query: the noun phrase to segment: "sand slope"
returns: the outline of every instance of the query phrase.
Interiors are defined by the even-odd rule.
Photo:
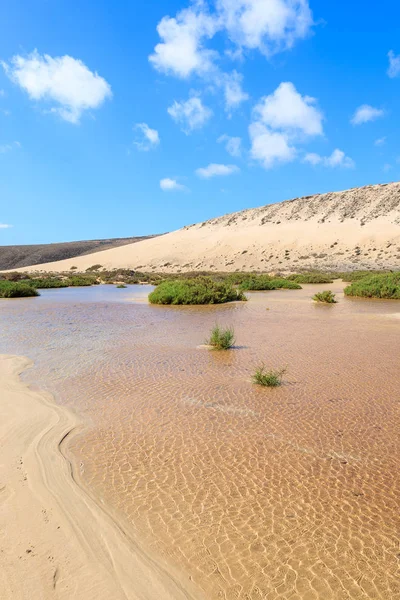
[[[80,424],[77,416],[54,403],[49,395],[34,391],[19,380],[18,374],[32,363],[21,357],[0,355],[0,595],[2,600],[43,600],[52,599],[69,600],[73,598],[85,600],[146,600],[198,598],[184,578],[172,575],[124,534],[119,524],[78,485],[66,453],[66,439]]]
[[[232,271],[237,270],[295,270],[301,268],[338,269],[342,270],[361,268],[400,268],[400,182],[351,189],[347,191],[305,197],[231,214],[202,223],[190,226],[164,236],[78,258],[40,265],[27,269],[32,271],[43,270],[53,271],[68,270],[74,265],[81,271],[99,262],[108,269],[126,267],[138,270],[174,272],[196,270]]]

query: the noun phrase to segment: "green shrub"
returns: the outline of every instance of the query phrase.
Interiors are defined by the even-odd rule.
[[[277,387],[281,385],[283,376],[287,370],[287,368],[282,368],[278,370],[267,370],[265,365],[260,365],[255,371],[252,377],[254,383],[266,387]]]
[[[235,338],[234,329],[231,327],[223,329],[219,325],[215,325],[211,331],[211,334],[207,344],[218,350],[225,350],[229,349],[233,346],[235,342]]]
[[[72,287],[85,286],[89,286],[98,284],[97,278],[95,276],[83,275],[73,275],[66,280],[67,284]]]
[[[72,266],[71,265],[70,270],[77,270],[77,266]]]
[[[298,283],[282,278],[273,278],[270,276],[262,274],[263,275],[252,275],[247,277],[240,285],[240,289],[244,290],[253,291],[269,290],[282,289],[301,289],[301,287]]]
[[[54,288],[61,288],[68,287],[67,281],[57,278],[50,277],[48,278],[36,278],[30,279],[28,283],[33,287],[37,289]]]
[[[344,291],[345,295],[351,296],[371,298],[394,299],[400,299],[400,272],[372,275],[365,277],[353,282],[350,286],[346,287]]]
[[[329,275],[321,273],[317,273],[312,273],[294,274],[290,275],[286,278],[290,280],[290,281],[294,281],[299,284],[322,284],[333,283],[332,279]]]
[[[149,294],[149,300],[151,304],[178,305],[191,305],[218,304],[240,300],[247,300],[242,291],[239,291],[229,284],[216,282],[209,278],[205,277],[200,277],[202,278],[165,281],[159,284],[154,291]]]
[[[31,286],[24,283],[4,281],[0,281],[0,298],[8,298],[27,297],[40,296],[36,289]]]
[[[122,284],[118,284],[116,287],[119,289],[127,288],[127,286],[125,284],[121,283]]]
[[[86,269],[86,272],[92,272],[97,271],[102,268],[102,265],[100,264],[96,264]]]
[[[328,290],[329,291],[323,291],[318,293],[313,296],[313,300],[317,302],[324,303],[336,303],[335,294]]]
[[[378,270],[376,271],[356,270],[356,271],[341,273],[340,274],[341,279],[345,282],[350,283],[369,277],[376,275],[385,274],[389,273],[386,271],[380,271]]]

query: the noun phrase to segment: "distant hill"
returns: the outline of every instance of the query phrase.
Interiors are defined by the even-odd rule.
[[[10,270],[43,263],[52,262],[68,259],[99,252],[149,239],[156,236],[144,236],[138,237],[92,240],[32,245],[22,245],[0,246],[0,270]]]
[[[73,264],[82,271],[97,262],[109,269],[123,267],[144,271],[182,272],[189,271],[295,271],[300,269],[343,270],[366,269],[400,269],[400,182],[387,184],[373,185],[342,191],[303,197],[238,212],[193,225],[162,236],[107,250],[91,255],[35,266],[31,270],[68,271]]]

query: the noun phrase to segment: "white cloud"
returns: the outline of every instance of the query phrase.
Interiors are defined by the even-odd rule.
[[[232,137],[225,134],[218,138],[217,143],[225,143],[225,148],[230,155],[236,157],[241,157],[241,141],[242,141],[240,137]]]
[[[0,154],[4,154],[14,149],[18,149],[22,147],[21,146],[20,142],[16,141],[13,142],[9,144],[0,145]]]
[[[142,140],[134,142],[138,149],[144,151],[148,151],[156,147],[160,144],[160,139],[158,131],[149,127],[146,123],[139,123],[135,125],[135,129],[140,131],[142,135]]]
[[[381,146],[385,144],[386,142],[386,136],[383,137],[375,140],[374,145],[377,146]]]
[[[238,167],[234,165],[228,165],[211,163],[206,167],[202,168],[198,168],[196,171],[197,176],[207,179],[216,176],[226,176],[235,173],[239,171]]]
[[[364,104],[357,108],[350,122],[354,125],[359,125],[367,122],[372,121],[384,115],[384,110],[376,108],[366,104]]]
[[[9,65],[2,61],[2,65],[10,79],[26,91],[32,100],[42,100],[57,104],[49,110],[56,113],[65,120],[72,123],[78,123],[82,114],[86,110],[98,108],[107,98],[112,96],[111,88],[107,81],[95,72],[90,71],[86,65],[79,59],[75,59],[67,55],[54,58],[48,55],[41,56],[36,50],[25,57],[17,55],[12,58]]]
[[[400,73],[400,55],[396,56],[392,50],[390,50],[388,54],[389,62],[389,69],[388,67],[387,73],[390,78],[394,78],[398,76]]]
[[[3,223],[0,223],[0,229],[8,229],[13,227],[12,225]]]
[[[201,98],[197,97],[192,97],[185,101],[180,102],[174,101],[172,106],[167,109],[169,114],[177,123],[181,124],[182,130],[187,134],[191,133],[194,129],[200,129],[211,117],[213,113],[209,108],[203,105]]]
[[[353,160],[349,157],[345,155],[343,151],[339,149],[335,149],[329,157],[323,157],[316,153],[309,153],[304,156],[304,161],[315,166],[321,164],[325,166],[330,167],[354,168],[355,164]]]
[[[243,91],[242,86],[243,76],[235,71],[230,74],[224,74],[222,78],[222,83],[224,91],[226,109],[229,114],[240,105],[244,101],[248,100],[249,96],[246,92]]]
[[[160,180],[160,188],[164,191],[185,191],[186,189],[185,185],[180,184],[174,179],[169,178],[165,178]]]
[[[149,58],[150,61],[157,70],[183,78],[189,77],[192,73],[205,74],[213,69],[213,61],[216,53],[203,47],[203,40],[213,37],[218,28],[218,21],[200,9],[204,4],[200,2],[188,9],[180,11],[174,19],[166,15],[157,26],[157,30],[162,42],[156,45],[154,52]]]
[[[251,141],[251,156],[262,164],[264,168],[268,169],[280,163],[291,162],[296,157],[296,149],[290,145],[288,137],[285,133],[272,131],[260,122],[254,122],[249,127],[249,133]]]
[[[307,0],[217,0],[217,4],[222,20],[231,40],[240,48],[258,49],[267,56],[291,48],[297,40],[305,38],[310,32],[313,22],[312,14]]]
[[[292,82],[283,82],[278,87],[271,95],[262,98],[255,108],[254,113],[257,119],[264,124],[273,129],[282,130],[291,135],[302,133],[308,136],[322,135],[323,131],[322,123],[323,116],[319,109],[315,106],[316,100],[308,96],[303,96],[298,93]]]

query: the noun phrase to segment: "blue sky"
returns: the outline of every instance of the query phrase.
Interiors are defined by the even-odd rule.
[[[128,2],[59,0],[3,0],[0,36],[0,244],[36,243],[149,234],[166,231],[223,214],[298,196],[399,179],[400,5],[394,0],[383,0],[372,11],[362,1],[282,0],[237,0]]]

